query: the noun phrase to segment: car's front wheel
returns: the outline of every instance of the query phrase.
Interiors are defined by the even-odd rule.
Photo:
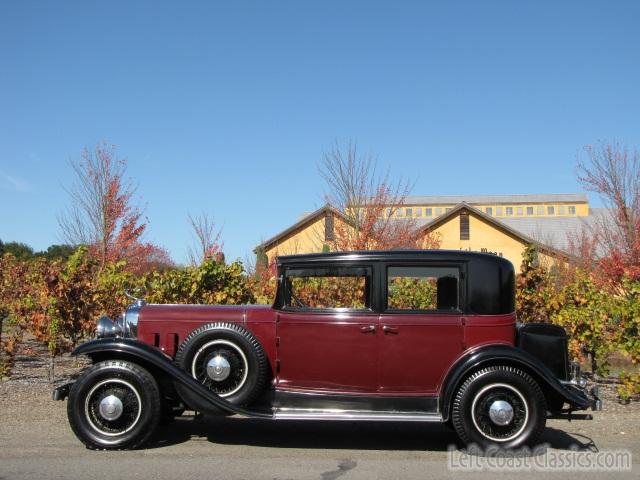
[[[533,378],[522,370],[509,366],[491,366],[478,371],[468,377],[459,388],[452,406],[452,424],[461,440],[467,444],[475,444],[483,448],[492,446],[502,448],[514,448],[536,440],[546,425],[546,406],[544,394]]]
[[[161,414],[161,400],[159,388],[153,376],[145,369],[133,363],[125,361],[102,361],[89,368],[76,380],[70,391],[67,412],[71,427],[76,436],[90,449],[122,449],[139,447],[151,436],[157,425]]]

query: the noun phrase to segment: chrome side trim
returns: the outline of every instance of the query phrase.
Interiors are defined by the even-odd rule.
[[[328,410],[279,408],[274,410],[274,419],[279,420],[324,420],[347,421],[385,421],[408,422],[442,422],[442,417],[438,414],[419,412],[366,411],[344,410]]]

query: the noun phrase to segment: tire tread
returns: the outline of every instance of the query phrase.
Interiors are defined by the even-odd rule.
[[[83,433],[84,426],[76,420],[74,409],[78,407],[73,399],[77,396],[87,380],[96,372],[110,368],[114,368],[134,374],[141,385],[140,388],[144,390],[145,394],[150,394],[156,398],[160,399],[160,392],[156,380],[147,370],[136,364],[122,360],[106,360],[94,364],[85,370],[74,383],[70,391],[67,407],[68,419],[72,430],[76,436],[89,450],[123,450],[136,449],[145,444],[154,432],[161,415],[161,401],[152,401],[151,418],[150,422],[151,428],[144,429],[141,435],[116,445],[99,445],[87,438]]]
[[[539,402],[542,415],[546,413],[546,404],[545,397],[538,383],[527,373],[515,367],[506,365],[495,365],[483,368],[471,374],[462,384],[458,389],[452,405],[451,423],[459,438],[466,444],[472,443],[473,439],[470,438],[464,426],[461,409],[461,404],[469,387],[479,378],[487,374],[495,372],[501,372],[516,375],[528,383],[535,393],[536,401]],[[545,422],[538,421],[536,427],[529,437],[529,441],[535,441],[540,435],[545,427]]]

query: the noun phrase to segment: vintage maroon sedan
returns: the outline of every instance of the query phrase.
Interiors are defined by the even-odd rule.
[[[569,363],[565,330],[548,324],[516,324],[514,305],[514,267],[505,259],[487,254],[444,251],[398,251],[319,254],[279,257],[278,262],[278,289],[273,306],[150,305],[139,299],[117,320],[99,319],[97,340],[81,345],[74,353],[88,355],[94,363],[75,382],[54,390],[54,399],[68,398],[68,417],[74,433],[88,448],[105,449],[135,448],[150,438],[157,424],[190,409],[210,415],[234,415],[285,420],[338,420],[444,422],[451,426],[465,443],[510,448],[534,441],[544,428],[547,417],[589,417],[571,412],[601,406],[594,389],[588,395],[578,369]]]

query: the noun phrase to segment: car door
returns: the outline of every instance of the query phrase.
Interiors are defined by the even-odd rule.
[[[462,267],[447,265],[387,265],[382,273],[384,303],[380,321],[381,329],[380,352],[379,387],[380,392],[394,393],[437,394],[444,374],[463,349],[463,317],[460,309],[462,290]]]
[[[371,308],[372,296],[371,287],[372,267],[334,266],[288,267],[283,273],[285,299],[283,308],[277,313],[278,372],[276,381],[279,389],[317,390],[342,393],[376,392],[378,385],[377,341],[378,317]]]

